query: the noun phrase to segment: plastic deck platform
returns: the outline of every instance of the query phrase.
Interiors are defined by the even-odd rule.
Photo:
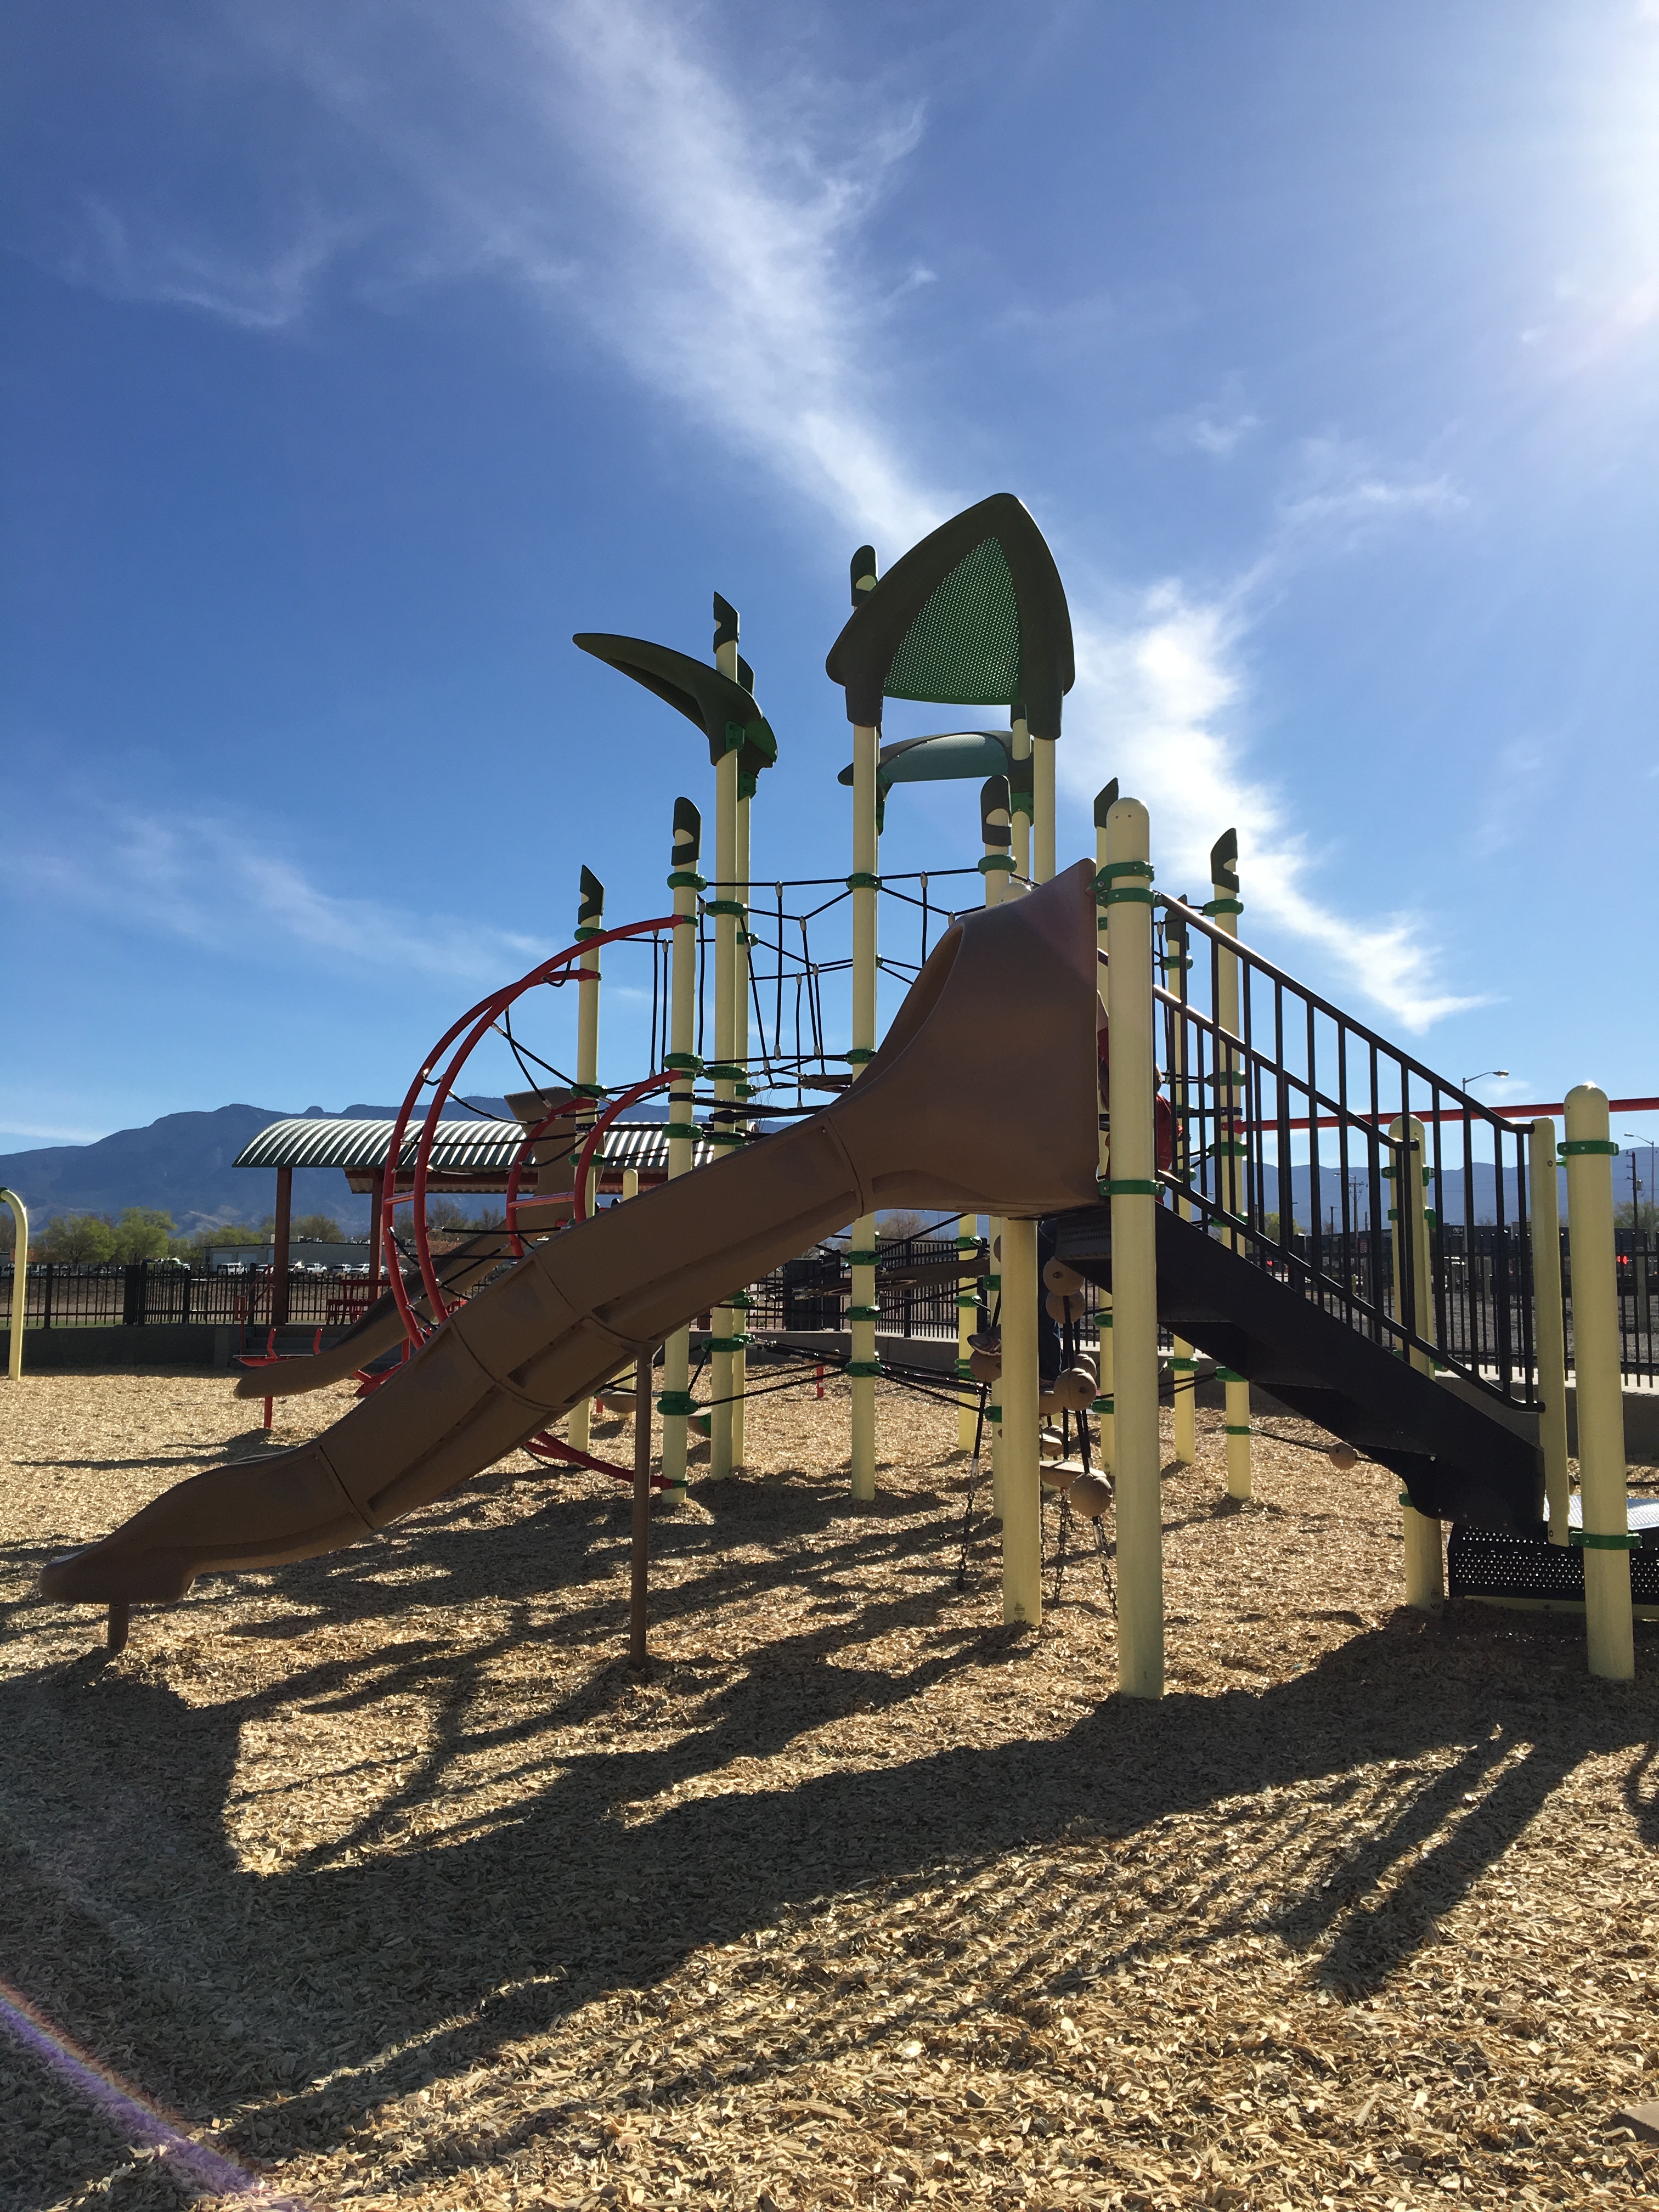
[[[1582,1608],[1584,1601],[1583,1549],[1551,1545],[1543,1534],[1533,1538],[1492,1533],[1459,1524],[1453,1527],[1448,1547],[1448,1595],[1533,1609]],[[1632,1603],[1638,1619],[1659,1620],[1659,1498],[1631,1498],[1626,1524],[1638,1542],[1630,1553]],[[1582,1500],[1575,1493],[1570,1504],[1570,1528],[1582,1528]]]

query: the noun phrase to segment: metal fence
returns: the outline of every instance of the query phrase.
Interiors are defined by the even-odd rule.
[[[275,1272],[268,1267],[202,1269],[168,1261],[148,1261],[124,1265],[93,1266],[35,1261],[28,1267],[24,1312],[25,1329],[184,1325],[270,1327]],[[352,1271],[294,1268],[288,1274],[289,1322],[295,1326],[337,1327],[356,1318],[369,1302],[368,1277]],[[0,1267],[0,1326],[10,1327],[15,1272],[9,1261]]]

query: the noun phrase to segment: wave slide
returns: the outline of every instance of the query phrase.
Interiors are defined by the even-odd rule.
[[[791,1127],[546,1239],[455,1311],[387,1382],[313,1441],[250,1465],[213,1468],[172,1487],[100,1541],[50,1562],[40,1577],[43,1594],[64,1601],[111,1604],[177,1600],[201,1573],[267,1567],[326,1553],[370,1534],[498,1462],[702,1310],[877,1207],[915,1206],[1030,1217],[1093,1203],[1097,1196],[1097,963],[1093,867],[1085,861],[1024,898],[963,917],[940,939],[864,1074],[832,1103]],[[264,1395],[281,1368],[261,1370],[255,1395]]]

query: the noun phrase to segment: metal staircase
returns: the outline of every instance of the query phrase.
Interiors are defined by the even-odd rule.
[[[1186,902],[1159,897],[1158,957],[1168,985],[1154,994],[1163,1021],[1161,1087],[1170,1104],[1176,1138],[1158,1216],[1158,1316],[1176,1339],[1194,1346],[1400,1474],[1416,1510],[1432,1517],[1532,1535],[1543,1522],[1526,1177],[1528,1130],[1500,1116],[1274,967]],[[1060,1217],[1057,1255],[1106,1288],[1110,1283],[1109,1209],[1103,1205]],[[1412,1177],[1423,1190],[1427,1235],[1413,1234]]]

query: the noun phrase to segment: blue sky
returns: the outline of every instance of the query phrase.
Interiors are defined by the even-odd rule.
[[[675,793],[712,805],[712,775],[690,726],[569,646],[575,629],[627,629],[706,653],[711,590],[732,599],[783,755],[757,803],[756,874],[825,875],[848,866],[847,725],[822,660],[846,612],[848,555],[869,538],[886,566],[931,524],[995,489],[1018,492],[1050,538],[1070,592],[1079,663],[1060,751],[1062,859],[1090,849],[1088,797],[1111,774],[1149,804],[1160,882],[1196,891],[1212,838],[1239,827],[1247,937],[1450,1075],[1504,1065],[1490,1097],[1559,1098],[1575,1080],[1659,1095],[1650,927],[1659,760],[1659,5],[1627,0],[1131,4],[672,6],[624,0],[398,5],[17,0],[4,37],[5,839],[0,1149],[89,1138],[181,1108],[391,1099],[461,1007],[568,938],[582,861],[605,879],[613,920],[658,911]],[[971,793],[937,787],[894,795],[884,866],[959,866],[978,850]],[[644,1004],[617,963],[603,1073],[634,1072]],[[895,708],[887,734],[951,726],[948,714]]]

